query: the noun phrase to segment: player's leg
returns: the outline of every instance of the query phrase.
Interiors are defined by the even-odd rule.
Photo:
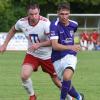
[[[25,65],[25,63],[22,67],[21,75],[22,83],[23,86],[31,98],[33,98],[33,95],[35,99],[35,95],[33,87],[32,81],[30,77],[30,75],[31,75],[33,70],[31,65],[27,65],[29,64]],[[34,98],[33,100],[35,100]]]
[[[55,85],[59,88],[61,88],[62,85],[60,80],[58,78],[56,73],[54,69],[54,67],[52,63],[51,59],[47,59],[49,60],[41,60],[41,66],[43,71],[49,74],[51,78]]]
[[[57,76],[52,76],[51,78],[54,84],[60,89],[61,89],[62,85],[61,81],[59,80]]]
[[[78,98],[80,95],[79,94],[75,89],[75,88],[70,87],[72,86],[71,83],[71,79],[73,75],[73,71],[74,72],[77,61],[77,58],[71,55],[68,55],[66,56],[60,60],[59,60],[55,62],[54,62],[56,73],[57,71],[58,77],[60,77],[62,79],[62,83],[61,94],[61,100],[65,100],[66,97],[70,90],[70,95],[76,98]],[[80,100],[82,99],[78,99],[76,100]]]
[[[74,98],[68,94],[67,93],[67,98],[66,96],[67,100],[75,100],[75,98]]]
[[[36,98],[33,87],[32,80],[31,81],[30,77],[34,69],[35,70],[36,69],[35,66],[38,66],[37,62],[34,58],[34,57],[28,54],[27,54],[24,60],[21,72],[21,76],[22,84],[27,92],[29,94],[30,98],[29,100],[36,100]],[[34,62],[36,63],[33,63]]]
[[[60,100],[65,100],[67,95],[70,90],[71,86],[71,78],[73,74],[74,73],[70,70],[72,69],[64,69],[63,75],[63,79],[62,84],[61,93]]]
[[[52,80],[56,86],[60,89],[61,89],[62,85],[61,81],[57,78],[59,77],[51,77]],[[68,92],[67,99],[68,100],[75,100],[72,96],[71,97],[69,93]]]
[[[45,60],[41,61],[42,69],[43,71],[49,74],[54,84],[60,89],[61,89],[62,85],[61,81],[57,76],[56,71],[55,73],[54,67],[51,61],[51,59],[47,59],[49,60]],[[73,99],[72,98],[69,94],[68,96],[68,100],[75,100]]]

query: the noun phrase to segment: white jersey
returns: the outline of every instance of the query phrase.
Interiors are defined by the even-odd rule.
[[[45,41],[49,39],[48,36],[48,35],[50,32],[49,28],[50,24],[50,21],[48,19],[41,16],[40,15],[40,19],[39,22],[35,25],[33,26],[29,25],[28,20],[28,18],[27,17],[19,19],[15,25],[15,29],[23,32],[28,40],[28,47],[33,46],[31,45],[38,42],[42,42]],[[51,58],[51,47],[49,46],[47,47],[40,47],[39,49],[32,52],[31,53],[28,49],[27,53],[39,58],[45,60]]]

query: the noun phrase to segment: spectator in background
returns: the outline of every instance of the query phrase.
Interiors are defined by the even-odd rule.
[[[99,38],[99,33],[96,31],[95,31],[91,33],[91,41],[95,44],[97,44],[98,36]]]
[[[95,46],[95,50],[100,50],[100,33],[98,33],[98,35],[97,42]]]
[[[80,34],[80,44],[82,48],[83,52],[85,50],[88,50],[88,42],[90,38],[89,34],[86,32],[84,32]]]
[[[95,31],[90,34],[90,38],[91,42],[90,40],[91,44],[95,45],[94,46],[94,50],[95,49],[97,44],[98,44],[99,33],[96,31]]]

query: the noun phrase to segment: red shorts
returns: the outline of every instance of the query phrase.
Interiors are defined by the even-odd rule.
[[[33,56],[29,54],[26,54],[23,64],[23,65],[26,64],[32,65],[33,69],[33,71],[37,71],[39,66],[41,66],[42,70],[47,73],[50,74],[51,77],[53,77],[57,76],[56,71],[55,73],[54,67],[52,63],[51,59],[43,60],[39,58]]]

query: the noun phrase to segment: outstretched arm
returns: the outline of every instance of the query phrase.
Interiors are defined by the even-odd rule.
[[[5,40],[3,44],[3,45],[0,46],[0,51],[2,54],[5,50],[6,51],[7,46],[9,42],[14,35],[16,31],[14,27],[14,25],[9,31]]]

